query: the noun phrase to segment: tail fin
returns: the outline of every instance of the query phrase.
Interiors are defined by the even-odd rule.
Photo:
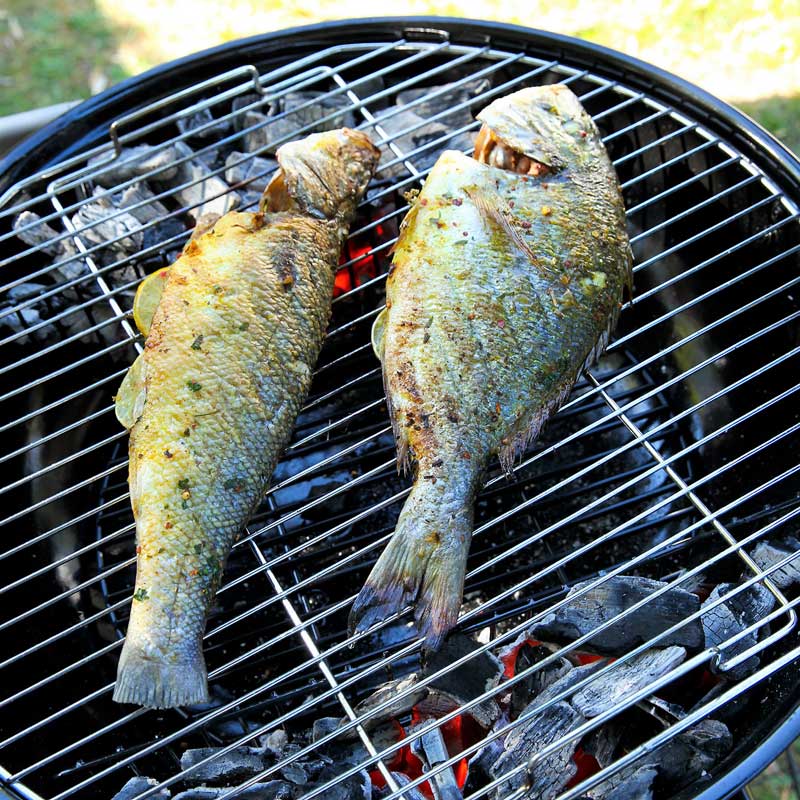
[[[409,604],[413,605],[416,625],[428,648],[436,650],[445,636],[456,624],[461,604],[466,564],[473,525],[473,505],[471,496],[454,502],[443,501],[440,492],[434,495],[429,484],[415,485],[402,511],[394,533],[355,601],[350,613],[349,626],[351,631],[363,631],[394,613],[399,613]]]
[[[167,663],[149,658],[136,647],[129,647],[126,641],[120,658],[113,698],[115,702],[136,704],[150,708],[168,708],[207,702],[208,698],[207,675],[204,660],[201,653],[189,663]]]

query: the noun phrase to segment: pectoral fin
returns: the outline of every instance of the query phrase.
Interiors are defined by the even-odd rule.
[[[135,324],[143,336],[147,336],[156,310],[167,282],[170,268],[164,268],[156,271],[147,276],[138,287],[133,304],[133,313]]]
[[[384,342],[385,336],[385,331],[387,320],[387,313],[388,309],[384,308],[377,317],[374,322],[371,331],[371,341],[373,350],[377,358],[382,361],[383,357]]]
[[[133,363],[126,374],[115,397],[115,412],[118,420],[126,429],[130,430],[142,415],[146,397],[145,370],[143,357],[141,353]]]

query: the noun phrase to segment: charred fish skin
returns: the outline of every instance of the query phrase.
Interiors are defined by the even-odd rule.
[[[208,696],[206,668],[201,645],[207,617],[232,545],[263,496],[308,390],[329,319],[335,272],[350,223],[380,155],[366,135],[345,129],[314,135],[282,147],[277,155],[281,167],[266,190],[258,213],[229,212],[187,243],[182,255],[170,268],[140,356],[129,371],[116,398],[117,416],[129,430],[129,483],[137,536],[137,573],[130,620],[118,668],[114,700],[160,708],[204,702]]]
[[[451,150],[441,155],[403,224],[387,284],[387,305],[373,327],[373,346],[382,363],[385,389],[401,467],[415,466],[415,479],[393,535],[350,611],[351,629],[362,631],[413,604],[417,626],[428,647],[436,648],[458,619],[473,521],[473,502],[491,458],[496,455],[508,473],[515,459],[567,397],[583,367],[601,353],[617,320],[625,286],[630,287],[632,262],[619,183],[595,125],[568,87],[554,85],[525,89],[494,102],[478,116],[485,124],[476,144],[476,159]]]

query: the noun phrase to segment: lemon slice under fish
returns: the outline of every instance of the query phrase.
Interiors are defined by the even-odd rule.
[[[139,286],[134,299],[133,308],[133,315],[136,326],[143,335],[147,336],[169,274],[169,268],[163,268],[147,276]]]

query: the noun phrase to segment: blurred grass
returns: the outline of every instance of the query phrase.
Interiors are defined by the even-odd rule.
[[[753,800],[799,800],[792,781],[790,770],[786,761],[786,754],[784,754],[772,764],[757,778],[748,787]],[[795,742],[792,747],[793,758],[796,764],[800,761],[800,743]]]
[[[83,98],[127,76],[127,70],[116,61],[118,40],[131,33],[122,26],[113,22],[90,0],[11,0],[0,7],[0,114],[7,114],[69,100]]]
[[[676,73],[743,108],[795,151],[800,150],[800,16],[796,0],[605,0],[500,0],[408,0],[396,11],[408,14],[435,14],[500,20],[578,36],[627,52]],[[233,39],[261,32],[330,19],[362,16],[366,9],[361,0],[244,0],[130,0],[7,0],[0,8],[0,115],[88,96],[129,75],[135,74],[164,61]]]

